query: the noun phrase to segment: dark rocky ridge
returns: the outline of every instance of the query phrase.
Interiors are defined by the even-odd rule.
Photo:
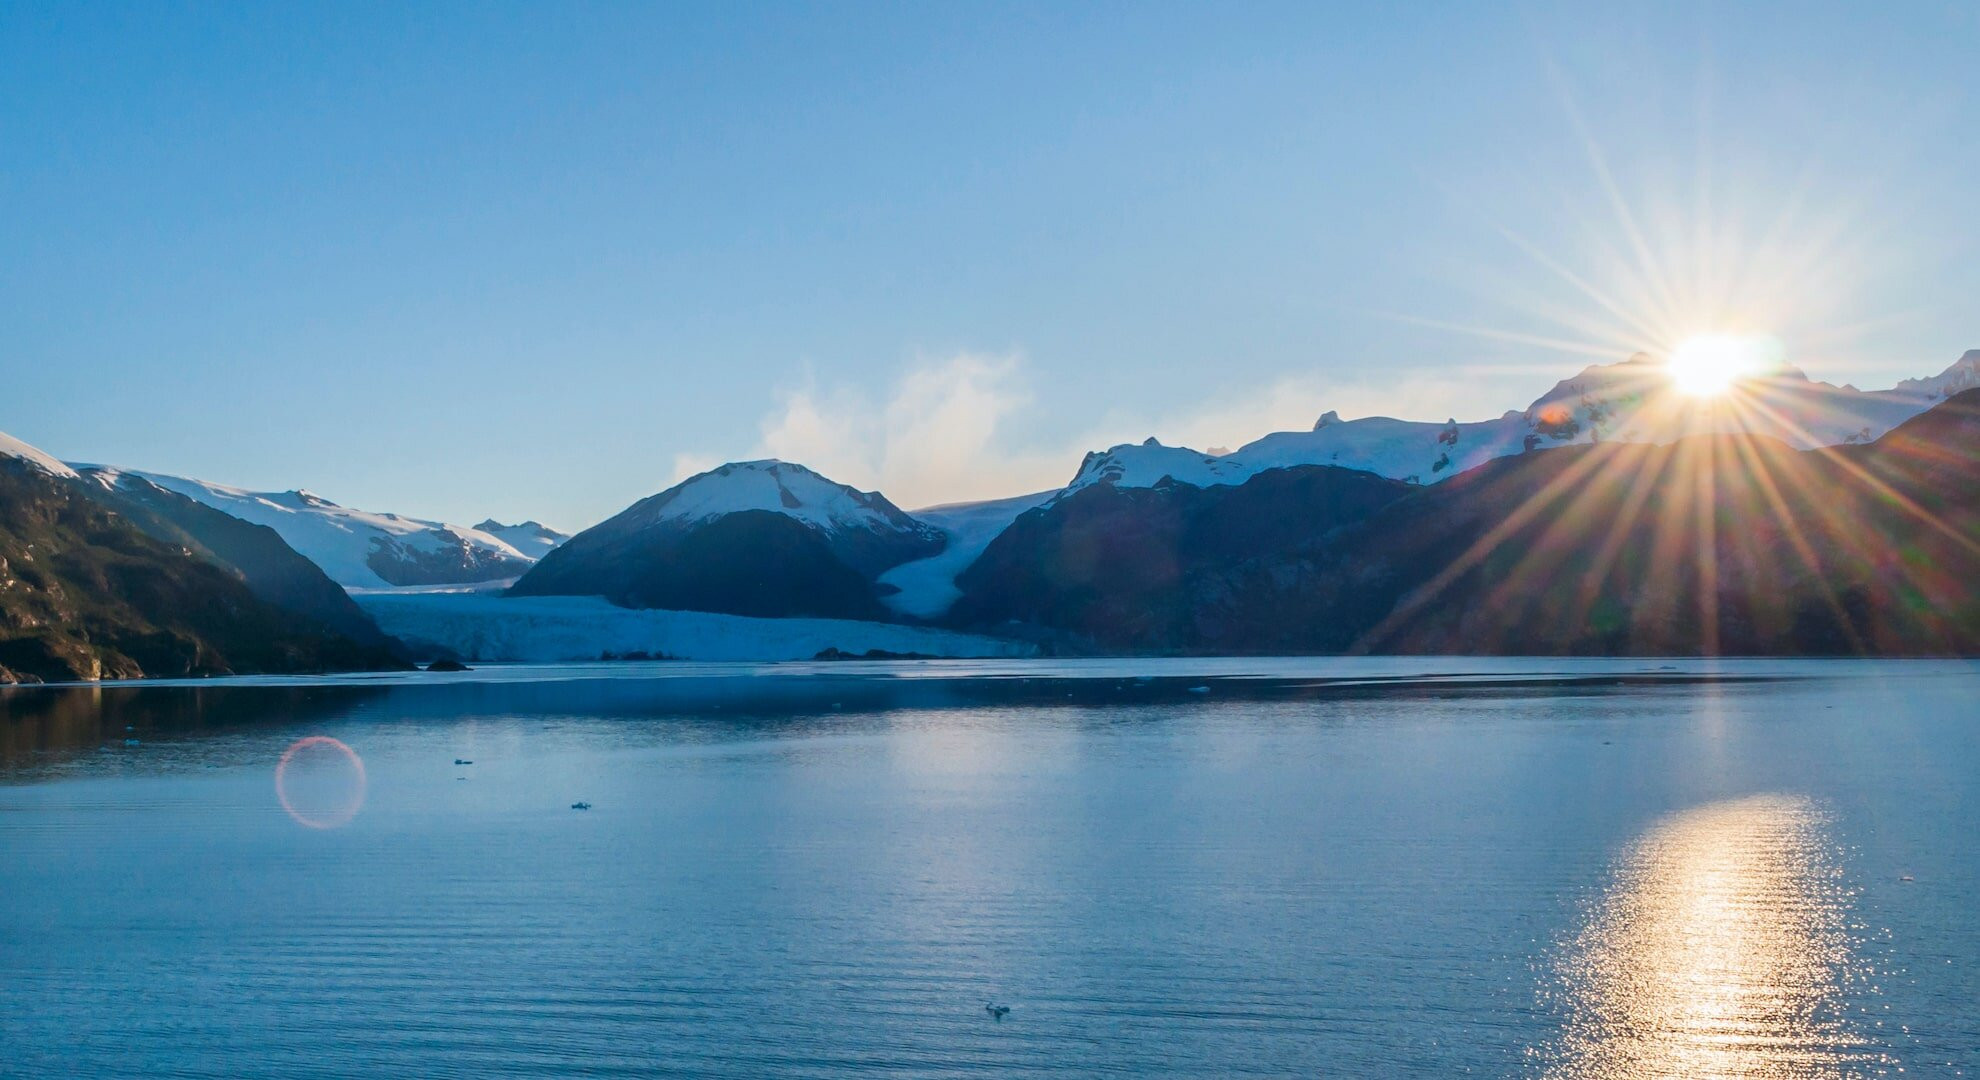
[[[1263,472],[1244,484],[1200,488],[1168,482],[1149,488],[1122,488],[1098,483],[1017,518],[957,580],[964,594],[950,615],[959,624],[990,628],[1014,622],[1073,632],[1107,648],[1164,649],[1216,634],[1202,619],[1219,617],[1206,601],[1223,587],[1219,576],[1228,568],[1317,540],[1410,494],[1413,485],[1364,472],[1328,466],[1303,466]]]
[[[1975,655],[1980,644],[1980,390],[1969,390],[1906,422],[1872,444],[1800,451],[1761,436],[1703,436],[1668,445],[1607,444],[1564,447],[1497,459],[1434,487],[1406,490],[1356,520],[1311,489],[1264,472],[1238,488],[1083,493],[1025,515],[964,576],[955,622],[988,629],[1007,619],[1080,635],[1096,649],[1161,652],[1555,654]]]
[[[161,533],[180,529],[177,543],[152,536],[117,509],[93,482],[54,476],[11,458],[0,462],[0,682],[402,668],[406,666],[383,640],[360,641],[257,596],[241,571],[227,565],[203,542],[159,513],[148,522]],[[223,548],[236,541],[255,546],[246,534],[223,528],[207,533]],[[283,568],[257,564],[255,576],[267,584],[283,580]],[[306,588],[291,599],[307,607]],[[152,513],[139,506],[132,515]]]
[[[236,572],[256,596],[288,612],[312,621],[323,629],[371,646],[392,647],[396,645],[320,567],[295,551],[273,529],[239,519],[164,488],[139,475],[85,467],[80,471],[90,495],[155,539],[202,554],[210,561]]]

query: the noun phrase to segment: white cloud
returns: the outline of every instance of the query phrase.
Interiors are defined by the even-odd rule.
[[[811,376],[800,386],[779,391],[777,406],[760,421],[760,438],[744,457],[774,457],[803,464],[837,481],[882,492],[903,508],[993,498],[1054,488],[1070,480],[1085,452],[1154,436],[1171,445],[1238,447],[1272,431],[1309,429],[1320,413],[1331,408],[1347,418],[1368,415],[1400,415],[1410,419],[1481,418],[1501,410],[1481,410],[1481,381],[1497,389],[1497,379],[1459,368],[1442,377],[1411,376],[1394,382],[1331,383],[1315,377],[1286,377],[1252,391],[1220,397],[1190,409],[1153,417],[1119,410],[1108,411],[1069,436],[1023,439],[1016,431],[1033,401],[1022,356],[965,353],[916,362],[879,398],[852,386],[823,387]],[[696,451],[675,456],[676,481],[710,468],[725,459]]]
[[[821,387],[814,378],[778,393],[778,405],[760,422],[760,437],[747,457],[771,457],[801,463],[844,484],[881,491],[904,507],[996,497],[1056,487],[1069,479],[1078,459],[1017,448],[1009,435],[1010,420],[1031,403],[1019,357],[966,353],[912,365],[880,401],[854,387]],[[676,480],[715,466],[717,459],[703,453],[676,455]]]

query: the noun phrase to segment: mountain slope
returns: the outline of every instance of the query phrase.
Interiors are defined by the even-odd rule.
[[[514,595],[596,595],[626,607],[666,608],[759,616],[793,615],[864,619],[886,617],[873,579],[890,567],[940,551],[943,534],[905,514],[881,496],[837,484],[801,466],[775,461],[725,464],[639,502],[613,518],[575,536],[542,559],[511,590]]]
[[[190,549],[238,575],[256,596],[286,611],[310,620],[324,629],[372,646],[393,647],[393,643],[351,599],[350,593],[329,579],[318,566],[290,548],[273,529],[247,522],[167,490],[141,476],[88,467],[80,474],[93,494],[143,532],[170,545]]]
[[[389,513],[374,513],[341,506],[308,491],[256,492],[175,476],[113,467],[84,465],[79,468],[136,477],[242,520],[274,529],[286,543],[343,586],[368,588],[482,582],[518,576],[535,560],[498,538],[478,530]]]
[[[13,437],[0,432],[0,458],[24,463],[52,476],[73,478],[76,474],[74,470],[53,456]]]
[[[141,676],[374,669],[404,666],[385,647],[357,642],[258,598],[240,576],[193,550],[157,540],[111,509],[80,480],[12,454],[0,458],[0,681],[124,678]]]
[[[1269,470],[1241,484],[1201,487],[1172,481],[1145,488],[1103,484],[1081,489],[1018,517],[956,581],[963,594],[949,615],[958,625],[988,627],[1015,622],[1068,631],[1109,648],[1164,649],[1215,633],[1200,620],[1215,609],[1202,603],[1221,569],[1279,551],[1321,541],[1333,531],[1362,520],[1412,491],[1409,485],[1365,472],[1322,466]]]

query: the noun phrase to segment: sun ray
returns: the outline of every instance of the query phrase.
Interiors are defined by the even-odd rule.
[[[1885,500],[1974,553],[1980,554],[1980,541],[1963,533],[1942,521],[1934,514],[1845,456],[1832,454],[1829,459],[1856,479],[1870,487]],[[1822,442],[1788,417],[1770,409],[1762,402],[1749,398],[1744,404],[1759,410],[1787,430],[1811,444]]]
[[[1759,490],[1792,549],[1811,579],[1817,584],[1822,597],[1849,639],[1853,651],[1863,652],[1865,646],[1826,574],[1821,560],[1805,532],[1802,519],[1789,505],[1772,468],[1751,440],[1742,439],[1735,444],[1742,456],[1747,475]],[[1803,479],[1787,468],[1788,481],[1802,487]],[[1809,501],[1811,507],[1820,507],[1820,501]]]

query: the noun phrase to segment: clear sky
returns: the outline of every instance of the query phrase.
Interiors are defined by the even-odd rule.
[[[1083,450],[1131,438],[1231,446],[1322,412],[1476,418],[1519,407],[1580,366],[1732,323],[1776,334],[1811,375],[1870,386],[1937,371],[1980,342],[1980,4],[1933,0],[1909,4],[1316,4],[374,5],[0,4],[0,429],[72,460],[111,462],[258,488],[306,487],[349,505],[471,522],[486,515],[585,526],[703,463],[775,453],[915,504],[1033,490],[1069,479]]]

